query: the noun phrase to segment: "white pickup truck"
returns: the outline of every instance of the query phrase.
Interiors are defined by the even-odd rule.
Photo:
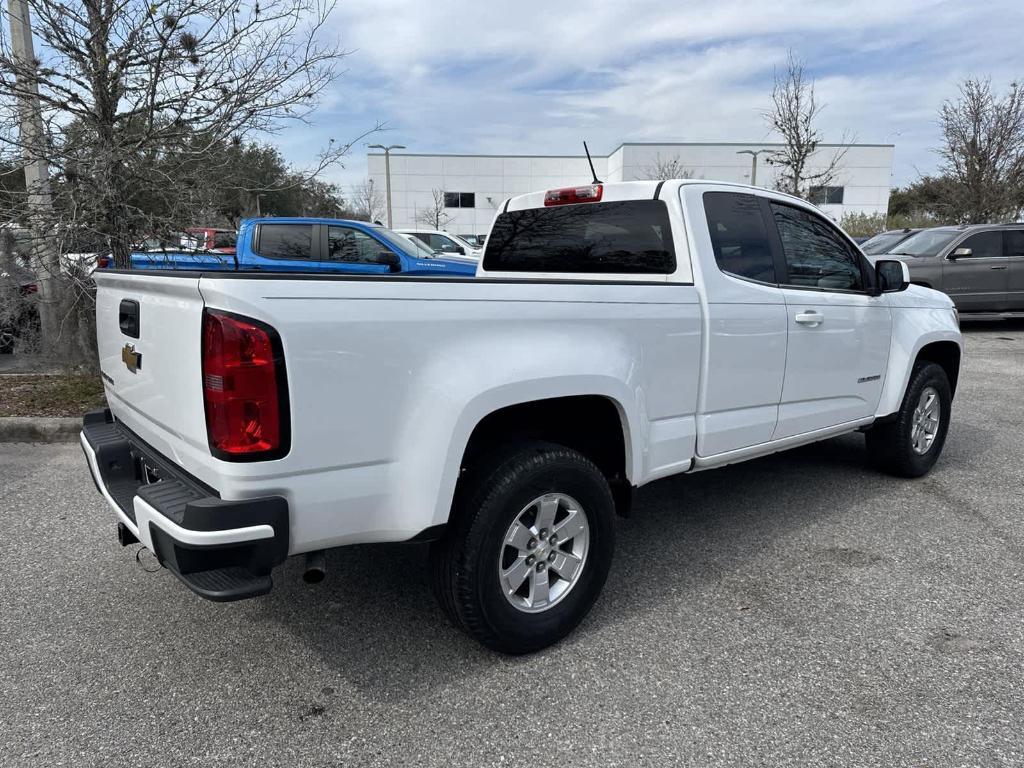
[[[605,583],[614,550],[614,516],[628,509],[633,488],[670,475],[718,467],[858,430],[865,433],[868,452],[882,469],[911,478],[928,472],[944,447],[960,365],[961,339],[956,312],[946,295],[908,284],[905,265],[890,261],[871,266],[852,241],[811,205],[780,193],[721,182],[672,181],[596,184],[514,197],[500,207],[476,278],[354,276],[283,273],[96,272],[100,363],[110,409],[86,415],[81,441],[97,487],[116,512],[121,543],[140,542],[192,590],[212,600],[234,600],[268,592],[272,570],[289,556],[306,555],[309,580],[323,576],[323,550],[361,542],[430,541],[435,593],[452,619],[487,646],[510,654],[534,651],[563,637],[585,616]]]

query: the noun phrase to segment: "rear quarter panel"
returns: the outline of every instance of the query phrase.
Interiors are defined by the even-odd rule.
[[[271,323],[281,335],[288,371],[292,428],[292,452],[278,461],[228,466],[214,460],[214,484],[227,499],[281,492],[299,513],[293,521],[293,552],[367,541],[402,540],[447,519],[462,456],[473,428],[485,415],[510,404],[565,395],[597,394],[616,403],[627,435],[627,472],[635,484],[684,468],[692,456],[700,348],[700,315],[694,286],[469,281],[249,279],[209,277],[199,286],[207,306],[232,311]]]

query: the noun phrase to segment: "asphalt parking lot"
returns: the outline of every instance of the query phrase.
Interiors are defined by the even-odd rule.
[[[617,559],[603,597],[582,627],[564,643],[529,658],[505,658],[486,651],[447,624],[428,593],[424,546],[359,547],[330,553],[327,582],[303,585],[298,562],[284,566],[269,597],[222,606],[197,599],[166,572],[147,572],[114,538],[114,519],[94,489],[78,447],[0,444],[0,766],[260,766],[815,765],[940,766],[1024,764],[1024,437],[1024,322],[965,322],[967,356],[946,451],[932,475],[914,482],[880,476],[867,467],[859,434],[731,468],[665,481],[641,490],[633,517],[620,521]]]

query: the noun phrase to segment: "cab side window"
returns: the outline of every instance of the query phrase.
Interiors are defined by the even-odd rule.
[[[859,257],[854,249],[833,226],[820,217],[804,209],[772,201],[770,205],[781,240],[788,273],[786,284],[793,287],[826,290],[862,291],[865,287]]]
[[[955,250],[961,248],[969,248],[972,252],[970,256],[961,258],[991,258],[1004,256],[1003,251],[1002,233],[997,231],[989,231],[975,234],[967,238],[956,246]]]
[[[759,201],[754,195],[728,192],[708,192],[703,195],[704,208],[717,265],[722,272],[741,278],[772,284],[777,283],[774,263],[768,239],[767,230]]]
[[[345,227],[329,226],[328,231],[328,245],[327,260],[336,262],[357,263],[378,263],[378,254],[388,249],[368,235],[358,230]]]
[[[445,236],[431,233],[429,237],[428,245],[434,250],[441,251],[448,253],[455,253],[461,250],[457,243]]]
[[[257,251],[259,256],[281,259],[316,260],[313,250],[313,226],[304,224],[259,224]]]

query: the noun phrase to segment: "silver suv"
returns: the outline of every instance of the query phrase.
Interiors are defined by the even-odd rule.
[[[891,254],[872,256],[872,260],[896,258],[907,263],[912,283],[927,286],[947,293],[961,312],[997,312],[1024,311],[1024,224],[975,225],[926,229],[899,243]]]

